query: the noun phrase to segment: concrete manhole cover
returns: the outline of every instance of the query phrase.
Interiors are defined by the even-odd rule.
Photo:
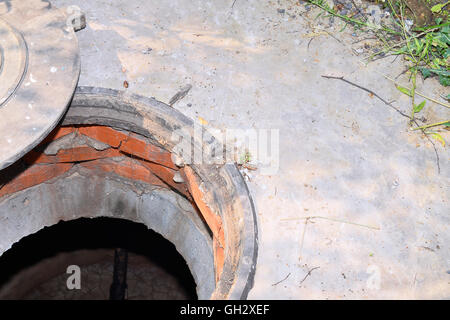
[[[1,37],[0,42],[0,107],[8,101],[18,88],[25,74],[28,62],[28,51],[24,40],[19,32],[18,32],[6,22],[0,19],[0,33]]]
[[[39,1],[13,1],[8,1],[8,6],[0,6],[0,169],[6,168],[20,158],[43,140],[52,130],[63,116],[72,97],[79,77],[80,67],[78,43],[73,28],[68,22],[69,18],[63,10],[52,8],[47,2]]]

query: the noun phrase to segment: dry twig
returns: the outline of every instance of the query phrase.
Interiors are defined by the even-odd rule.
[[[275,286],[279,284],[287,279],[289,278],[287,277],[289,277],[291,273],[289,273],[286,277],[279,281],[271,285],[274,286]]]
[[[412,122],[418,127],[420,127],[419,122],[418,124],[417,120],[406,114],[386,100],[373,91],[369,89],[347,80],[342,76],[341,77],[333,76],[322,75],[322,77],[329,79],[334,79],[343,81],[349,84],[367,92],[374,95],[376,97],[387,105],[389,106],[398,112],[398,113],[407,118]],[[420,128],[421,131],[432,145],[435,153],[438,172],[439,175],[440,173],[440,161],[438,152],[435,144],[430,138],[423,128]]]
[[[314,267],[309,270],[303,279],[300,283],[300,285],[305,281],[307,277],[311,275],[311,272],[315,270],[316,269],[321,268],[318,266],[316,267]]]

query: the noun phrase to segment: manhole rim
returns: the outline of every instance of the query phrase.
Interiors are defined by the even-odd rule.
[[[246,299],[250,290],[253,286],[258,251],[257,242],[258,233],[256,211],[250,193],[244,180],[235,164],[213,165],[193,165],[185,166],[182,170],[189,182],[189,189],[194,184],[196,190],[201,190],[201,202],[209,208],[208,214],[212,213],[218,216],[221,233],[215,233],[213,227],[212,231],[215,236],[223,236],[224,252],[220,264],[224,268],[219,272],[220,276],[216,281],[216,288],[210,298],[215,299]],[[79,87],[76,92],[66,115],[58,125],[62,127],[93,126],[103,126],[132,134],[137,134],[150,141],[149,143],[161,147],[171,153],[174,145],[170,143],[172,131],[184,126],[193,130],[193,121],[169,106],[156,100],[111,89],[88,87]],[[7,197],[14,195],[16,191],[6,191]],[[39,163],[29,168],[43,169]],[[214,140],[209,139],[205,144],[213,144]],[[208,222],[209,227],[213,226]]]
[[[79,86],[75,92],[72,103],[60,125],[87,125],[91,124],[104,125],[134,132],[152,140],[170,152],[174,146],[171,137],[172,132],[182,127],[192,127],[192,136],[194,136],[193,130],[194,122],[180,112],[156,99],[113,89],[84,86]],[[224,199],[222,204],[228,211],[220,217],[224,220],[226,237],[231,235],[227,233],[227,221],[229,226],[233,223],[230,219],[235,214],[234,210],[241,209],[241,218],[239,222],[242,226],[239,250],[241,255],[237,261],[230,262],[231,258],[226,256],[222,275],[211,298],[216,299],[227,299],[236,300],[247,299],[249,292],[253,286],[258,254],[258,231],[256,210],[249,190],[241,174],[235,164],[225,164],[219,170],[227,179],[229,185],[224,186],[208,178],[211,166],[194,164],[190,166],[203,181],[203,185],[211,194],[210,200]],[[144,128],[137,123],[143,119],[148,123],[157,123],[159,127],[150,132],[148,128]],[[108,119],[104,111],[100,113],[98,109],[109,110],[114,117]],[[233,193],[232,199],[226,199],[231,189]],[[135,113],[137,109],[143,118],[137,118]],[[93,108],[92,101],[98,99],[97,105]],[[215,208],[216,204],[209,201],[208,205]],[[211,140],[203,143],[213,144],[217,141]],[[206,146],[205,150],[211,150],[210,146]],[[222,196],[216,194],[221,191]]]

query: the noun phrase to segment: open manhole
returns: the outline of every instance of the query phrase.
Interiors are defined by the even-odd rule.
[[[193,300],[197,298],[195,282],[184,259],[177,251],[174,245],[160,235],[141,224],[122,219],[104,218],[84,218],[68,221],[63,221],[22,239],[0,257],[0,299],[49,300],[104,300],[108,299],[121,300]],[[117,279],[123,272],[124,277]]]
[[[184,161],[177,146],[179,142],[174,137],[174,132],[182,130],[194,136],[194,123],[174,109],[156,100],[112,90],[88,87],[79,87],[76,92],[67,113],[52,132],[38,145],[13,164],[0,171],[0,255],[24,238],[63,221],[72,221],[82,218],[107,217],[131,221],[142,224],[155,231],[173,244],[186,262],[196,284],[198,299],[245,299],[253,284],[257,253],[257,230],[255,210],[247,187],[235,164],[189,164]],[[221,145],[211,137],[200,141],[191,140],[192,152],[212,153]]]

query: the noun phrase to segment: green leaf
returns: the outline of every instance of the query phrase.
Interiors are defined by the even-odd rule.
[[[418,69],[421,71],[422,75],[424,78],[425,79],[431,76],[431,72],[430,69],[426,68],[422,68],[424,67]]]
[[[407,52],[408,52],[408,50],[407,46],[404,46],[398,50],[394,51],[393,54],[396,55],[403,54]]]
[[[435,13],[439,13],[441,11],[445,4],[436,4],[438,5],[434,5],[431,9],[432,12]]]
[[[448,27],[449,31],[445,33],[443,31],[441,34],[441,39],[448,44],[450,44],[450,34],[449,36],[450,30],[450,26],[449,29]]]
[[[444,69],[432,69],[421,67],[419,69],[421,72],[424,78],[425,79],[429,77],[433,74],[435,74],[439,76],[439,81],[441,85],[445,86],[449,86],[450,84],[450,71],[448,71]]]
[[[450,95],[449,93],[446,97],[447,100],[450,100]]]
[[[447,127],[450,127],[450,121],[447,122],[443,124],[443,125]],[[449,96],[450,96],[450,95],[449,94]]]
[[[448,45],[449,43],[450,45],[450,38],[448,34],[448,33],[443,32],[439,32],[436,36],[440,42],[441,42]]]
[[[436,25],[434,25],[426,27],[417,27],[413,29],[416,31],[425,31],[433,29],[441,28],[442,27],[444,28],[450,25],[450,22],[448,22],[441,24],[441,23],[443,20],[443,18],[438,18],[434,21],[436,21]]]
[[[442,37],[434,37],[433,40],[432,45],[436,47],[445,48],[447,48],[446,38]]]
[[[449,49],[448,47],[444,53],[443,52],[443,56],[446,60],[449,56],[450,58],[450,46]]]
[[[436,133],[431,133],[432,136],[441,143],[444,148],[446,144],[446,143],[442,136],[440,134]]]
[[[450,77],[448,76],[443,75],[439,75],[439,81],[441,85],[446,86],[450,86]]]
[[[396,88],[401,92],[411,97],[412,97],[412,95],[411,91],[406,88],[402,87],[403,86],[396,85]]]
[[[421,50],[422,48],[422,46],[420,42],[419,42],[417,38],[414,38],[416,50],[418,54]]]
[[[428,53],[428,49],[429,47],[430,41],[427,40],[425,46],[425,47],[422,52],[420,56],[420,60]]]
[[[443,24],[441,30],[441,32],[446,33],[450,33],[450,22]]]
[[[414,113],[418,113],[419,112],[424,108],[426,102],[425,100],[423,101],[418,105],[415,105],[414,108]]]

